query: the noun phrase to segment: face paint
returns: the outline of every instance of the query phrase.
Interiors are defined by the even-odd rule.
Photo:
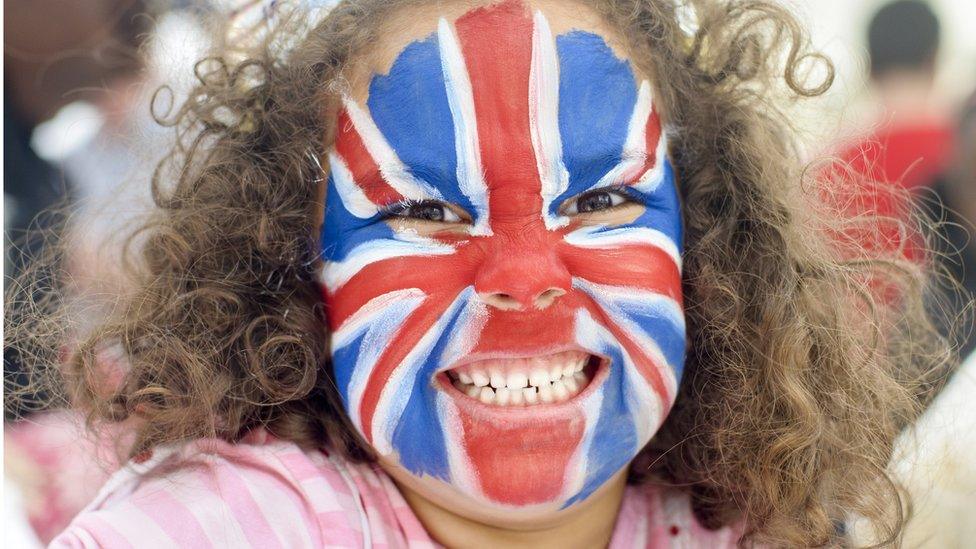
[[[436,33],[403,49],[388,74],[373,77],[365,106],[346,99],[331,152],[323,240],[322,284],[330,327],[335,380],[354,425],[374,448],[418,478],[434,478],[482,504],[521,509],[536,505],[566,507],[585,498],[628,464],[653,435],[673,402],[684,359],[685,329],[681,301],[679,203],[659,119],[652,105],[651,91],[597,34],[574,31],[554,37],[541,11],[531,16],[519,1],[473,10],[452,23],[441,20]],[[633,213],[612,224],[599,221],[616,207]],[[403,220],[403,212],[426,218],[424,222]]]

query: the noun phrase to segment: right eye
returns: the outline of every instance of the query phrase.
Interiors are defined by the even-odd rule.
[[[420,201],[408,201],[400,203],[388,208],[387,212],[387,216],[391,218],[398,218],[440,223],[459,223],[465,220],[448,205],[442,202],[434,200],[422,200]]]

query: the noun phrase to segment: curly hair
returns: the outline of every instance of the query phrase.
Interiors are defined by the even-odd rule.
[[[676,403],[658,434],[632,465],[630,482],[662,482],[690,492],[697,515],[710,526],[739,521],[747,527],[742,541],[806,547],[843,541],[842,522],[856,516],[874,526],[879,544],[897,542],[905,522],[905,498],[886,469],[896,435],[914,420],[952,364],[952,347],[934,326],[922,300],[931,279],[923,264],[906,260],[901,245],[867,245],[864,238],[888,220],[879,220],[802,163],[783,102],[819,95],[830,86],[833,70],[828,60],[811,50],[795,17],[769,0],[578,0],[592,7],[625,41],[634,63],[654,77],[657,101],[670,132],[686,227],[683,280],[690,350]],[[328,446],[357,461],[375,458],[348,421],[332,378],[321,296],[316,280],[324,150],[329,146],[343,70],[380,37],[381,24],[402,9],[428,0],[344,0],[316,23],[279,11],[277,28],[251,49],[229,46],[196,65],[197,86],[177,109],[163,88],[154,100],[154,114],[176,131],[176,146],[154,173],[152,191],[157,208],[128,241],[129,289],[106,318],[80,338],[67,360],[61,351],[72,334],[59,284],[46,279],[8,292],[7,345],[17,349],[52,396],[86,410],[92,423],[131,421],[134,454],[156,445],[209,436],[233,441],[259,426],[306,447]],[[129,362],[117,383],[107,384],[100,349],[119,345]],[[696,31],[681,26],[688,12],[698,17]]]

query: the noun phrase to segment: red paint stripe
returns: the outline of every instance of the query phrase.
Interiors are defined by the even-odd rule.
[[[611,248],[582,248],[565,244],[561,256],[568,270],[578,277],[597,284],[637,288],[667,296],[681,304],[681,275],[677,265],[669,254],[656,246],[648,245],[628,245]]]
[[[543,419],[537,418],[491,422],[470,413],[460,400],[468,397],[456,393],[451,393],[457,405],[464,446],[484,495],[490,500],[509,505],[530,505],[555,501],[564,489],[564,480],[572,458],[583,438],[587,419],[579,408],[572,410],[567,417]]]
[[[489,209],[493,228],[498,229],[498,221],[521,216],[523,223],[525,211],[542,211],[541,186],[530,131],[528,97],[532,50],[533,24],[526,6],[522,1],[510,0],[495,5],[473,10],[456,21],[455,26],[467,67],[473,93],[480,144],[480,152],[486,179],[489,183]]]
[[[608,329],[615,339],[621,344],[636,366],[638,371],[658,396],[665,415],[671,399],[667,386],[663,378],[662,369],[670,367],[666,364],[660,364],[643,351],[641,346],[631,339],[595,301],[590,299],[586,302],[585,307],[595,319]]]
[[[662,132],[660,119],[656,110],[653,105],[646,124],[645,133],[646,159],[642,168],[636,172],[634,176],[624,184],[631,185],[637,183],[646,172],[654,167],[658,161],[656,154],[656,150],[660,140]]]
[[[330,304],[329,314],[330,329],[336,330],[353,314],[372,299],[390,292],[407,288],[418,288],[428,294],[436,293],[440,294],[450,290],[451,286],[458,288],[464,288],[463,277],[449,270],[451,263],[445,263],[440,261],[454,256],[406,256],[387,259],[370,264],[362,268],[333,295],[326,295],[326,302]],[[448,260],[454,263],[458,260]]]
[[[344,109],[339,112],[337,123],[337,133],[334,145],[336,151],[342,158],[351,172],[354,182],[359,186],[370,201],[379,206],[386,206],[403,200],[403,196],[389,185],[382,177],[378,164],[368,151],[360,134],[355,127],[347,111]]]
[[[424,335],[445,312],[455,297],[452,293],[448,298],[430,298],[419,306],[405,321],[394,337],[390,341],[367,380],[360,407],[360,415],[363,432],[368,442],[373,443],[372,432],[372,425],[377,406],[383,389],[389,386],[389,378]],[[414,380],[407,380],[408,384]]]

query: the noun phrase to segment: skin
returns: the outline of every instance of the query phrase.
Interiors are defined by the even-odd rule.
[[[449,546],[477,546],[588,547],[608,544],[624,493],[626,460],[597,478],[606,479],[574,501],[534,493],[523,497],[503,486],[500,492],[475,495],[435,474],[418,474],[416,467],[405,463],[405,457],[378,447],[381,465],[393,477],[407,501],[433,538]],[[555,251],[535,248],[531,236],[532,210],[518,209],[523,200],[516,182],[509,201],[492,203],[492,229],[504,233],[507,225],[513,226],[511,238],[526,238],[525,265],[512,258],[513,251],[478,256],[478,278],[473,282],[483,313],[495,320],[512,318],[499,341],[507,342],[526,330],[517,326],[526,318],[543,318],[547,308],[553,315],[578,289],[561,284],[555,274],[538,263]],[[393,17],[379,35],[385,37],[351,64],[346,73],[352,107],[370,105],[370,92],[376,84],[377,75],[389,75],[407,48],[437,32],[440,21],[454,22],[489,2],[451,2],[412,7]],[[396,233],[456,243],[461,250],[483,245],[478,237],[471,237],[479,215],[445,199],[441,221],[424,219],[413,210],[388,217],[384,222]],[[535,1],[522,4],[527,13],[545,17],[554,37],[581,30],[602,40],[619,60],[630,61],[619,40],[588,8],[569,2]],[[570,229],[622,227],[646,218],[647,206],[641,201],[620,200],[614,207],[591,212],[575,211],[582,203],[577,194],[553,203],[553,211],[570,220]],[[334,353],[338,330],[360,304],[349,305],[334,281],[338,268],[326,261],[324,280],[333,279],[332,285],[325,281],[324,292],[333,335]],[[344,142],[341,128],[360,123],[341,112],[335,155],[331,157],[342,171],[350,158],[348,139]],[[323,245],[357,237],[354,229],[338,230],[331,226],[327,212]],[[380,186],[362,186],[363,172],[351,167],[356,183],[369,191],[370,200],[360,205],[367,211],[382,200]],[[547,431],[541,426],[550,421],[556,430],[563,428],[559,414],[540,411],[535,431]],[[395,280],[409,276],[409,271],[400,273],[377,270],[371,280]],[[669,208],[660,215],[672,217],[680,225],[676,196],[668,198]],[[651,79],[634,64],[630,63],[635,87]],[[594,258],[597,263],[629,262],[628,254]],[[502,413],[480,419],[492,425],[511,421]],[[649,264],[636,263],[633,269],[652,269],[641,276],[654,277],[656,258]],[[489,160],[488,187],[498,196],[500,183],[493,177]],[[337,373],[352,359],[334,355]],[[680,305],[680,278],[669,274],[668,282],[676,282],[675,296]],[[512,466],[505,460],[495,467],[480,470],[482,474]],[[367,419],[360,428],[368,440],[373,433]],[[512,268],[518,273],[515,277],[498,275],[499,271]],[[673,402],[673,390],[663,398],[665,409]],[[354,423],[362,422],[358,407],[353,408]],[[349,194],[341,192],[343,204],[349,205]],[[604,358],[619,369],[618,359]],[[480,412],[464,411],[476,420]],[[480,346],[468,351],[478,357]],[[667,181],[673,194],[673,174]],[[423,425],[414,437],[424,437]],[[509,473],[520,474],[519,465]],[[615,276],[613,269],[601,271]],[[465,268],[460,262],[456,270]]]

